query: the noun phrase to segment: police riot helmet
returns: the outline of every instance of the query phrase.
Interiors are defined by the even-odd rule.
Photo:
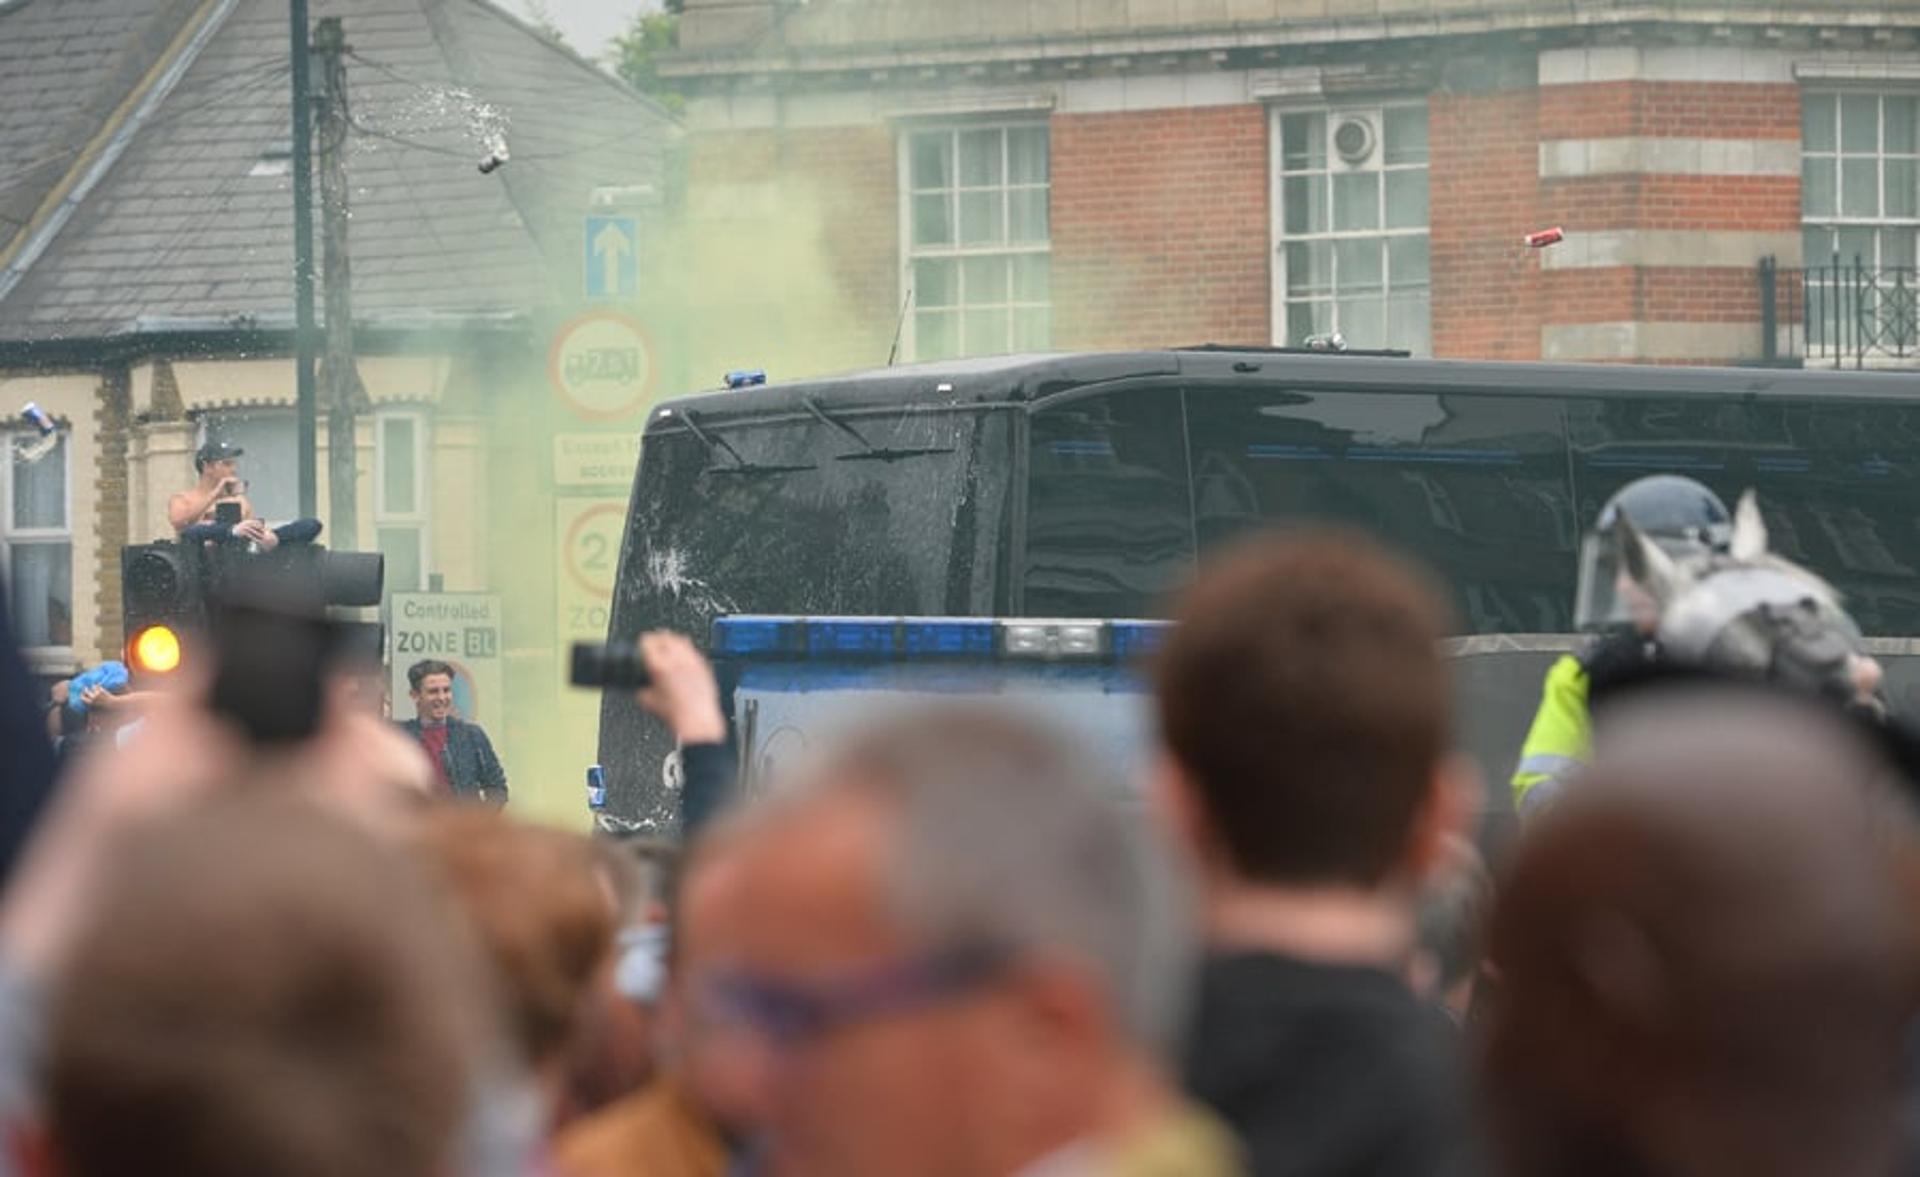
[[[1620,489],[1607,502],[1582,542],[1575,616],[1577,628],[1594,631],[1631,627],[1636,622],[1629,599],[1618,590],[1622,577],[1615,529],[1621,517],[1632,523],[1639,532],[1676,559],[1726,553],[1732,534],[1732,518],[1724,502],[1707,486],[1687,477],[1663,474],[1641,478]],[[1653,619],[1641,618],[1643,629]]]

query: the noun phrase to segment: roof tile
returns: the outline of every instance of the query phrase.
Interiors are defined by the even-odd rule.
[[[550,46],[484,0],[320,0],[315,14],[341,16],[353,54],[347,71],[357,130],[348,158],[356,316],[389,311],[534,310],[578,282],[579,249],[541,246],[575,239],[591,188],[656,182],[674,124],[660,108],[569,53]],[[0,340],[128,331],[140,317],[287,317],[291,311],[291,195],[287,177],[249,175],[265,149],[287,140],[288,106],[283,0],[238,0],[237,6],[111,169],[0,307]],[[478,173],[489,123],[484,105],[504,114],[513,163],[487,177]],[[65,8],[106,21],[116,5],[157,10],[176,0],[62,0],[28,6],[19,14]],[[7,51],[0,48],[0,158],[18,157],[7,149]],[[0,46],[9,41],[11,17],[0,17]]]

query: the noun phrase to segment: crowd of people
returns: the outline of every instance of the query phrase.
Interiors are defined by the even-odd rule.
[[[560,833],[423,782],[419,751],[336,683],[315,734],[294,744],[250,744],[184,687],[139,701],[139,739],[89,750],[64,776],[0,896],[0,1166],[21,1175],[290,1174],[300,1177],[1231,1177],[1872,1177],[1913,1167],[1914,1020],[1920,1009],[1920,835],[1898,737],[1818,692],[1700,674],[1649,677],[1594,704],[1578,771],[1557,780],[1504,861],[1489,866],[1472,840],[1485,785],[1455,750],[1444,600],[1419,570],[1355,535],[1305,532],[1250,540],[1204,565],[1152,667],[1159,748],[1138,790],[1117,789],[1099,756],[1017,708],[964,701],[879,715],[749,798],[726,789],[726,722],[713,672],[686,638],[652,633],[640,647],[654,684],[637,697],[690,751],[684,836],[676,842]]]

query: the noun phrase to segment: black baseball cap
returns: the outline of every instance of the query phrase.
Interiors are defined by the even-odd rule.
[[[195,458],[196,467],[202,467],[213,462],[230,460],[241,456],[244,452],[240,446],[224,441],[209,441],[198,449]]]

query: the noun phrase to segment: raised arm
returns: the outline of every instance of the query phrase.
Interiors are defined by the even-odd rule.
[[[679,634],[661,631],[644,634],[638,644],[652,684],[635,697],[641,706],[667,724],[679,742],[682,773],[681,806],[681,836],[688,839],[726,805],[733,791],[738,773],[737,757],[728,743],[729,730],[713,668],[691,641]]]
[[[200,519],[217,499],[232,496],[235,479],[225,479],[211,488],[198,484],[189,490],[172,495],[169,500],[168,509],[169,521],[176,533],[182,532]]]

